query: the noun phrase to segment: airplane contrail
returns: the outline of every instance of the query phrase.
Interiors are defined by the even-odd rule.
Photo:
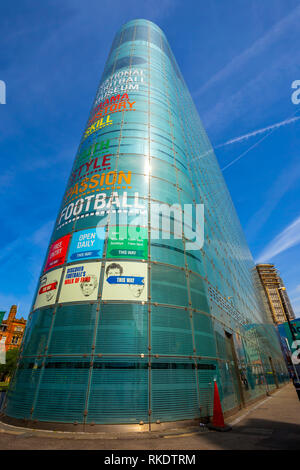
[[[289,124],[293,122],[298,121],[300,117],[295,117],[282,121],[274,124],[270,126],[268,126],[264,128],[258,129],[249,133],[235,138],[227,141],[224,143],[218,145],[214,148],[219,148],[228,145],[245,140],[249,138],[266,132]]]

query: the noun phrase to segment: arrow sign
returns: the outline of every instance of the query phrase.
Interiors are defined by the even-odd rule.
[[[40,288],[39,293],[39,295],[44,294],[42,293],[48,292],[52,290],[55,290],[57,286],[57,281],[56,281],[52,283],[51,283]]]
[[[144,253],[144,251],[143,250],[119,249],[114,249],[110,251],[110,256],[114,256],[118,257],[119,254],[120,258],[122,256],[127,256],[131,255],[132,256],[136,256],[143,257]]]
[[[63,264],[65,255],[60,257],[59,257],[52,261],[48,262],[47,269],[49,269],[53,267],[57,264]]]
[[[107,278],[107,282],[110,284],[127,284],[144,285],[144,277],[132,276],[110,276]]]
[[[92,250],[90,251],[86,251],[74,253],[71,255],[70,260],[76,260],[82,258],[93,257],[95,258],[100,257],[100,251],[98,250]]]

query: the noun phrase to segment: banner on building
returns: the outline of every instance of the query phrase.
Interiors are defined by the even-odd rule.
[[[40,282],[34,308],[35,309],[42,307],[51,305],[55,303],[58,288],[62,272],[62,269],[60,268],[43,275],[40,279]]]
[[[72,239],[68,256],[68,262],[76,261],[80,261],[85,259],[89,259],[102,258],[103,253],[103,249],[105,237],[105,227],[99,227],[91,229],[84,230],[74,233]]]
[[[46,264],[44,270],[44,272],[48,271],[48,270],[61,265],[64,264],[68,247],[71,234],[69,234],[60,238],[53,243],[52,244],[50,248]]]
[[[66,268],[59,298],[60,303],[77,301],[92,300],[97,300],[99,281],[100,277],[101,263],[96,261],[95,263],[89,263],[72,265]]]
[[[136,226],[109,226],[108,238],[107,253],[106,257],[111,258],[148,259],[148,232],[147,228]]]
[[[121,300],[130,301],[134,300],[147,301],[147,263],[129,262],[121,262],[107,262],[105,265],[105,271],[104,275],[102,296],[103,300]]]

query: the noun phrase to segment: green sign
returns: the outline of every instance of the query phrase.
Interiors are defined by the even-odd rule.
[[[296,340],[300,340],[300,319],[295,319],[297,320],[292,320],[290,321],[292,329],[294,333]],[[291,332],[289,327],[288,322],[279,325],[284,327],[285,336],[287,337],[289,344],[290,348],[292,344],[294,340],[293,340]]]
[[[3,311],[0,311],[0,326],[2,322],[5,314],[7,312]]]
[[[107,258],[115,258],[138,259],[148,259],[148,233],[147,228],[144,228],[136,226],[131,226],[125,227],[119,226],[121,227],[109,227],[109,232],[107,250]]]

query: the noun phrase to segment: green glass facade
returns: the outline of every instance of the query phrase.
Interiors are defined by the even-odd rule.
[[[49,246],[24,337],[19,365],[8,394],[5,410],[5,417],[39,423],[124,424],[152,423],[210,417],[213,404],[213,379],[217,379],[224,412],[247,403],[288,380],[288,376],[274,327],[269,322],[260,295],[254,264],[221,172],[188,90],[163,32],[154,24],[145,20],[134,20],[123,26],[115,37],[78,150]],[[174,237],[174,216],[169,230],[153,219],[151,209],[156,203],[184,206],[204,205],[204,244],[189,250],[186,236]],[[128,231],[134,226],[140,237],[132,240]],[[116,219],[127,215],[129,228]]]

